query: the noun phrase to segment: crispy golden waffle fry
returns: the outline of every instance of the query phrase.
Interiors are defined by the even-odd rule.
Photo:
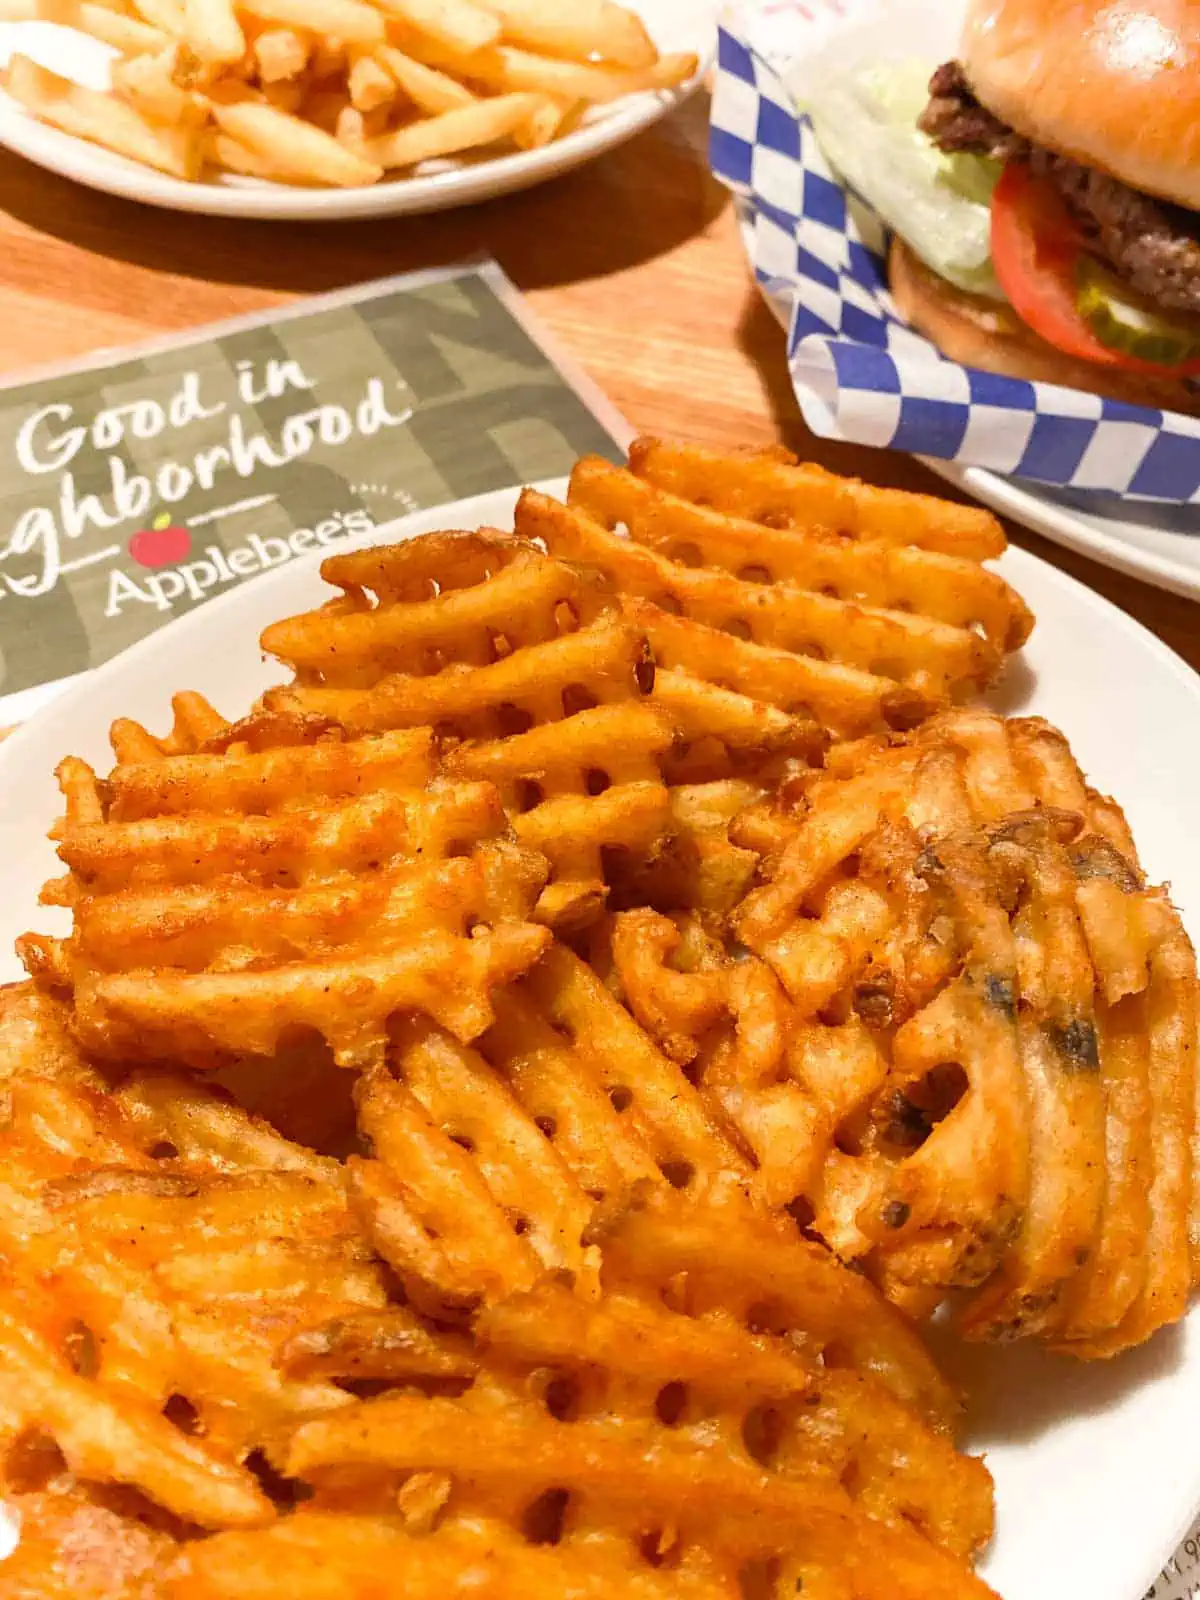
[[[980,508],[959,505],[932,497],[885,489],[836,475],[812,463],[800,464],[784,447],[728,453],[648,438],[635,442],[629,455],[632,471],[656,488],[682,499],[769,528],[784,529],[889,548],[915,547],[975,562],[999,556],[1006,546],[1003,531],[996,518]]]
[[[533,1545],[501,1521],[478,1519],[474,1526],[414,1537],[398,1515],[342,1515],[304,1510],[271,1530],[251,1535],[227,1534],[188,1548],[162,1573],[162,1600],[274,1600],[283,1593],[300,1600],[330,1600],[331,1594],[377,1594],[382,1573],[404,1583],[404,1594],[414,1600],[443,1600],[452,1596],[478,1596],[482,1600],[505,1600],[516,1595],[543,1600],[569,1593],[583,1600],[605,1600],[620,1593],[634,1600],[737,1600],[737,1582],[698,1563],[692,1572],[661,1572],[643,1559],[626,1538],[589,1535],[586,1540],[564,1546]]]
[[[519,841],[547,855],[552,877],[537,907],[539,920],[568,931],[598,914],[612,879],[656,857],[665,840],[680,834],[680,820],[663,781],[718,780],[775,756],[804,759],[821,747],[813,722],[682,674],[656,673],[643,631],[620,617],[597,581],[511,537],[445,534],[325,562],[322,574],[344,594],[322,610],[273,626],[263,644],[295,670],[295,684],[266,696],[268,706],[295,715],[333,719],[353,737],[429,724],[438,732],[446,778],[496,784]]]
[[[862,1259],[905,1306],[934,1305],[948,1288],[977,1290],[958,1312],[960,1328],[975,1338],[1036,1334],[1084,1356],[1116,1351],[1182,1314],[1189,1289],[1188,1207],[1196,1186],[1187,1133],[1194,1125],[1195,966],[1191,949],[1164,894],[1145,888],[1117,808],[1089,791],[1062,737],[1043,723],[962,711],[935,719],[910,738],[835,748],[825,771],[796,781],[782,803],[743,815],[732,836],[762,856],[763,878],[732,916],[734,933],[753,954],[736,957],[693,920],[640,910],[613,919],[607,956],[625,1002],[754,1150],[758,1193],[792,1212],[847,1258]]]
[[[246,1461],[289,1420],[349,1402],[343,1391],[319,1379],[284,1377],[274,1358],[291,1331],[386,1303],[380,1269],[354,1226],[339,1165],[291,1145],[232,1106],[177,1081],[152,1079],[112,1094],[72,1056],[53,1002],[14,992],[2,1011],[0,1031],[19,1057],[7,1082],[9,1117],[0,1132],[0,1244],[5,1270],[0,1286],[0,1441],[17,1441],[37,1431],[52,1439],[74,1474],[94,1482],[131,1485],[186,1522],[205,1527],[253,1525],[275,1514]],[[46,1078],[47,1047],[67,1068]]]
[[[512,1583],[588,1592],[734,1594],[749,1562],[849,1596],[903,1594],[985,1595],[963,1564],[991,1535],[988,1473],[943,1436],[954,1403],[913,1334],[866,1282],[747,1205],[740,1189],[676,1192],[647,1154],[629,1163],[589,1241],[595,1201],[578,1183],[621,1146],[580,1116],[565,1145],[525,1112],[499,1073],[452,1038],[415,1023],[397,1043],[406,1081],[393,1087],[458,1156],[457,1187],[428,1187],[417,1130],[370,1072],[360,1082],[373,1168],[390,1175],[399,1161],[417,1232],[433,1231],[481,1311],[456,1331],[397,1301],[348,1220],[341,1165],[301,1149],[194,1083],[139,1073],[112,1094],[73,1050],[54,1001],[15,990],[0,1010],[0,1042],[13,1115],[4,1134],[0,1229],[9,1274],[0,1285],[0,1486],[39,1521],[22,1563],[50,1595],[73,1538],[91,1540],[73,1567],[79,1592],[146,1598],[201,1595],[359,1592],[382,1555],[405,1592],[511,1592]],[[578,959],[565,952],[522,999],[558,1041],[567,1019],[612,1058],[600,1078],[642,1067],[649,1148],[672,1124],[671,1069]],[[712,1157],[721,1147],[697,1108],[666,1148]],[[529,1090],[571,1074],[519,1061]],[[274,1531],[196,1540],[195,1530],[263,1525]],[[317,1491],[315,1508],[286,1514],[298,1481]],[[356,1402],[343,1386],[398,1385],[379,1399]],[[46,1468],[31,1482],[38,1436],[52,1442]],[[497,1227],[466,1225],[483,1205],[496,1208]],[[347,1429],[320,1427],[335,1410],[346,1412]]]
[[[752,1559],[791,1559],[795,1572],[836,1568],[854,1594],[875,1592],[845,1552],[859,1542],[872,1561],[900,1560],[937,1592],[970,1593],[934,1547],[965,1556],[989,1535],[991,1512],[987,1474],[919,1424],[882,1381],[821,1361],[834,1323],[869,1344],[877,1299],[819,1250],[790,1274],[787,1237],[768,1227],[781,1269],[766,1306],[763,1279],[735,1264],[718,1239],[730,1216],[685,1203],[681,1218],[651,1199],[610,1217],[603,1230],[604,1297],[581,1296],[558,1277],[489,1305],[475,1324],[483,1368],[461,1398],[398,1394],[347,1411],[345,1429],[313,1422],[296,1431],[284,1466],[289,1474],[312,1478],[323,1497],[351,1473],[361,1482],[412,1472],[438,1479],[437,1542],[484,1517],[499,1517],[565,1552],[608,1536],[667,1560],[673,1571],[713,1565],[727,1580]],[[858,1316],[829,1297],[830,1273],[850,1285]],[[732,1269],[739,1287],[717,1306],[713,1286]],[[473,1442],[466,1456],[453,1442],[465,1436]],[[669,1305],[662,1304],[663,1279],[672,1283]]]
[[[823,476],[772,456],[735,458],[643,440],[633,446],[629,471],[592,457],[580,462],[572,475],[569,509],[528,490],[516,514],[518,532],[543,542],[552,554],[599,570],[650,637],[658,662],[672,678],[697,679],[785,710],[801,710],[842,736],[874,726],[909,727],[954,692],[988,682],[1027,636],[1033,619],[1006,582],[980,565],[977,552],[998,553],[1004,542],[997,525],[983,540],[984,513],[964,516],[978,540],[964,539],[963,555],[920,547],[923,503],[919,497],[859,489],[854,515],[820,492]],[[872,536],[873,527],[899,528],[898,511],[911,519],[908,540]],[[747,476],[767,480],[750,497],[756,512],[747,515]],[[794,481],[786,493],[770,485],[790,473]],[[715,483],[723,471],[730,480],[727,492]]]
[[[284,1465],[288,1474],[332,1485],[348,1474],[434,1473],[443,1480],[439,1534],[489,1512],[527,1530],[545,1522],[543,1537],[567,1546],[598,1525],[646,1545],[650,1539],[686,1565],[697,1545],[721,1551],[737,1565],[755,1556],[802,1548],[817,1566],[832,1561],[834,1539],[883,1540],[879,1557],[892,1547],[887,1529],[919,1530],[933,1543],[964,1556],[989,1535],[991,1511],[987,1475],[928,1430],[888,1390],[909,1369],[882,1361],[878,1378],[851,1370],[864,1351],[915,1348],[913,1335],[881,1309],[871,1290],[814,1247],[788,1244],[786,1233],[770,1225],[752,1241],[773,1245],[778,1271],[764,1276],[740,1265],[718,1240],[739,1213],[656,1201],[611,1215],[602,1232],[607,1276],[603,1299],[580,1295],[558,1276],[489,1305],[475,1325],[482,1369],[461,1399],[398,1394],[347,1412],[346,1429],[311,1423],[297,1430]],[[820,1360],[836,1326],[858,1342],[843,1372]],[[908,1553],[936,1581],[940,1567],[915,1540]],[[454,1442],[466,1435],[473,1443],[467,1459]],[[673,1285],[668,1308],[659,1294],[664,1279]],[[863,1510],[878,1521],[863,1527]],[[721,1281],[732,1270],[738,1287]]]
[[[673,724],[645,702],[655,676],[643,636],[617,619],[598,587],[567,566],[500,535],[443,535],[326,562],[322,574],[345,594],[323,610],[268,628],[263,646],[296,670],[295,684],[266,697],[271,706],[335,719],[352,736],[425,726],[435,728],[446,753],[444,772],[467,783],[484,779],[498,787],[519,839],[548,854],[552,876],[538,908],[541,920],[560,925],[585,920],[603,904],[605,850],[648,851],[672,826],[659,760],[675,738]]]
[[[179,1060],[205,1067],[246,1054],[265,1056],[307,1032],[326,1039],[340,1061],[359,1062],[380,1052],[391,1014],[424,1008],[467,1038],[490,1020],[488,993],[534,960],[548,936],[527,921],[546,877],[542,857],[509,841],[500,796],[491,784],[435,778],[433,737],[425,728],[348,742],[329,724],[269,713],[232,728],[190,697],[177,708],[178,727],[163,745],[126,723],[113,732],[120,764],[102,784],[83,762],[69,760],[59,770],[68,808],[57,837],[70,874],[45,896],[73,908],[74,933],[62,943],[32,935],[21,944],[25,961],[43,983],[72,993],[74,1028],[88,1049],[113,1059]]]
[[[264,635],[293,678],[232,725],[196,694],[178,696],[169,734],[117,722],[111,776],[64,762],[63,877],[45,895],[74,913],[70,939],[23,941],[39,986],[0,994],[0,1485],[38,1524],[17,1574],[32,1600],[104,1593],[120,1600],[332,1600],[377,1593],[784,1600],[962,1600],[987,1594],[968,1566],[993,1528],[990,1478],[952,1442],[959,1405],[912,1325],[953,1293],[958,1329],[974,1339],[1029,1335],[1083,1358],[1112,1355],[1182,1315],[1198,1258],[1194,956],[1165,892],[1147,887],[1120,809],[1089,789],[1063,737],[1043,722],[938,707],[992,679],[1031,624],[1018,598],[981,563],[1004,547],[988,515],[841,481],[774,451],[735,458],[643,440],[626,469],[581,462],[567,507],[527,492],[514,535],[445,533],[327,562],[336,598]],[[525,28],[540,5],[471,2]],[[404,58],[421,93],[439,92],[438,63]],[[265,32],[254,44],[274,73],[292,45]]]

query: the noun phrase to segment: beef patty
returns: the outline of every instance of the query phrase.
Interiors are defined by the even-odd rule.
[[[978,101],[959,61],[941,65],[930,80],[930,102],[918,122],[921,129],[944,151],[974,153],[1001,160],[1028,159],[1034,172],[1052,181],[1081,229],[1088,247],[1136,290],[1164,309],[1200,313],[1200,215],[1141,193],[1108,174],[1033,143],[998,119]]]

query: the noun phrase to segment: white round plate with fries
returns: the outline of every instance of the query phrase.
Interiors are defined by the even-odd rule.
[[[1194,1447],[1193,1421],[1200,1398],[1200,1321],[1194,1316],[1123,1363],[1066,1364],[1038,1350],[999,1347],[972,1357],[971,1389],[976,1397],[974,1446],[986,1447],[1001,1506],[999,1533],[981,1574],[1004,1595],[1046,1600],[1070,1591],[1098,1600],[1128,1600],[1142,1593],[1186,1527],[1200,1498],[1200,1467]],[[1200,716],[1200,680],[1151,635],[1095,594],[1020,549],[1009,549],[999,565],[1038,615],[1033,638],[993,701],[998,710],[1041,714],[1064,727],[1093,783],[1120,792],[1153,878],[1171,872],[1173,897],[1194,928],[1200,926],[1200,861],[1182,796],[1200,789],[1200,748],[1179,734]],[[170,723],[168,690],[185,683],[232,712],[276,680],[279,667],[261,656],[257,639],[262,626],[326,598],[316,559],[304,558],[178,621],[96,672],[0,746],[0,782],[15,799],[0,820],[0,940],[6,981],[22,976],[11,942],[33,922],[48,929],[62,913],[35,911],[38,889],[58,865],[46,834],[62,809],[52,770],[65,749],[104,766],[110,721],[125,715],[156,729]],[[444,527],[511,526],[516,493],[509,490],[434,509],[377,530],[370,542],[384,542]]]
[[[702,0],[639,0],[630,8],[599,0],[264,0],[0,0],[0,144],[47,169],[101,191],[171,209],[264,219],[331,220],[422,213],[478,202],[544,182],[618,145],[666,114],[702,82],[715,48],[714,8]]]

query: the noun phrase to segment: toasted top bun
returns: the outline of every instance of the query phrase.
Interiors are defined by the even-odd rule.
[[[1134,188],[1200,210],[1200,7],[1195,0],[970,0],[961,57],[973,90],[986,108],[1032,141],[1112,174]]]
[[[898,237],[893,239],[889,262],[890,285],[894,301],[903,318],[953,360],[965,365],[1017,378],[1059,384],[1131,403],[1193,414],[1200,412],[1200,398],[1190,386],[1174,378],[1124,372],[1063,354],[1038,337],[1009,306],[963,292],[926,267]]]

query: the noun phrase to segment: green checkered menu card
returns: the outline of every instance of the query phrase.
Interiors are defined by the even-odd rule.
[[[505,487],[565,475],[581,453],[620,455],[629,430],[596,388],[554,355],[501,269],[490,262],[387,279],[36,375],[0,389],[0,724],[23,720],[64,684],[197,606],[298,556],[359,540],[410,512]]]

